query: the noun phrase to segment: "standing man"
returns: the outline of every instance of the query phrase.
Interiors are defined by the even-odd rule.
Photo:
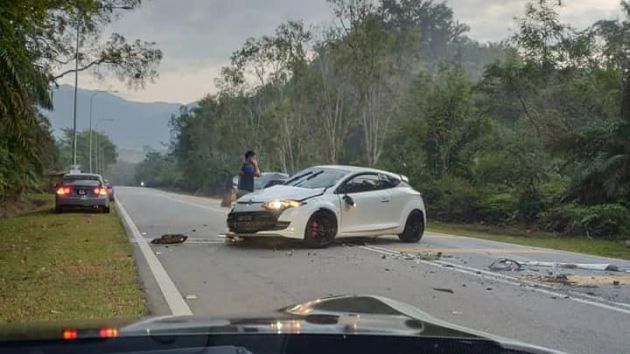
[[[239,198],[246,194],[250,193],[254,191],[254,177],[260,177],[261,173],[258,165],[255,152],[250,150],[245,153],[245,159],[242,167],[240,173],[239,181],[238,183],[237,198]]]

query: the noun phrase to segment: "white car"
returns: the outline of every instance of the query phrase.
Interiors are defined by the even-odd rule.
[[[278,185],[242,196],[228,215],[227,222],[229,230],[227,237],[256,237],[277,236],[303,240],[311,247],[324,247],[334,242],[335,238],[392,235],[398,235],[403,242],[418,242],[423,235],[426,223],[426,214],[423,199],[420,193],[409,186],[404,176],[380,170],[350,166],[331,165],[312,167],[297,173],[282,185]]]

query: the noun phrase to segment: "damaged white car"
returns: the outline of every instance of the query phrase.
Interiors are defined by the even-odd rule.
[[[304,240],[310,247],[325,247],[341,237],[357,237],[391,235],[397,235],[403,242],[418,242],[423,235],[426,223],[425,207],[421,194],[410,186],[404,176],[380,170],[349,166],[332,165],[312,167],[299,172],[283,184],[275,186],[241,197],[228,215],[227,222],[229,230],[227,237],[254,237],[277,236]]]

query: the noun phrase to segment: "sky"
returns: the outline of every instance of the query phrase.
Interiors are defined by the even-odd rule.
[[[97,80],[88,73],[82,73],[79,78],[79,87],[87,89],[116,90],[118,95],[129,100],[148,102],[160,101],[187,104],[215,92],[214,81],[223,66],[229,64],[229,56],[249,37],[258,37],[272,33],[278,25],[289,20],[303,20],[305,24],[317,28],[330,24],[334,18],[326,0],[144,0],[140,8],[124,14],[106,30],[119,33],[131,40],[138,38],[148,41],[155,41],[164,54],[159,70],[159,78],[153,83],[148,83],[143,90],[131,90],[113,79]],[[496,41],[509,37],[512,32],[515,17],[522,16],[526,0],[445,0],[453,8],[456,19],[470,27],[469,37],[481,42]],[[616,19],[622,17],[618,0],[563,0],[564,5],[560,12],[561,20],[577,28],[583,28],[602,18]],[[62,83],[74,85],[74,77],[70,75],[63,78]]]

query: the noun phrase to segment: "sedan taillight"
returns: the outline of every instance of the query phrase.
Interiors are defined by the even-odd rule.
[[[57,189],[56,194],[62,196],[70,195],[72,190],[71,191],[71,187],[67,186],[61,186]]]
[[[94,193],[98,195],[107,195],[107,189],[105,188],[100,188],[98,187],[94,189]]]

